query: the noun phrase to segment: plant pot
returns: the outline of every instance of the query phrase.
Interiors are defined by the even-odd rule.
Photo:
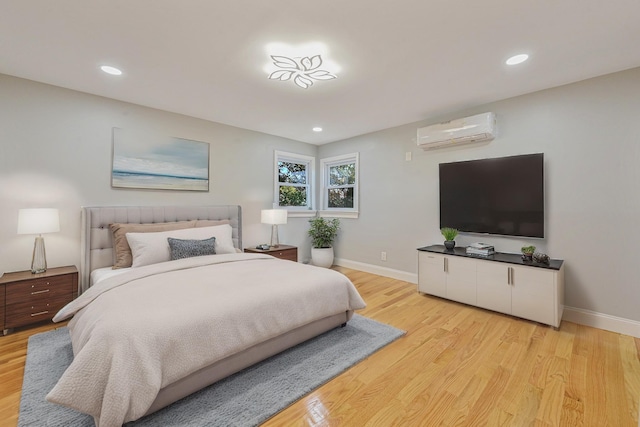
[[[333,264],[334,254],[333,247],[328,248],[311,248],[312,265],[327,268],[331,267]]]
[[[445,242],[444,240],[444,245],[447,250],[453,250],[455,246],[455,241],[451,240],[446,240]]]
[[[533,257],[533,254],[531,253],[523,253],[522,258],[523,260],[528,261],[532,261]]]

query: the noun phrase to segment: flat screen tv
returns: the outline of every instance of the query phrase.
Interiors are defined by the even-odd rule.
[[[541,153],[506,157],[439,164],[440,204],[440,227],[450,227],[465,232],[540,238],[544,238],[544,155]]]

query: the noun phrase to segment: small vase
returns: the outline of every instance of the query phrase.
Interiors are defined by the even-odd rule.
[[[451,240],[447,240],[443,242],[446,249],[450,251],[454,249],[455,245],[455,241]]]

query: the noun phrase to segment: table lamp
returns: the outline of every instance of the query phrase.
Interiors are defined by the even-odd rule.
[[[36,209],[20,209],[18,219],[18,234],[39,234],[35,239],[32,258],[31,273],[44,273],[47,269],[45,247],[42,235],[44,233],[58,232],[60,230],[58,209],[42,208]]]
[[[270,209],[266,210],[261,210],[261,223],[266,224],[271,224],[272,226],[271,241],[270,246],[275,247],[279,247],[278,234],[278,230],[277,226],[280,224],[287,224],[287,216],[288,212],[284,209]]]

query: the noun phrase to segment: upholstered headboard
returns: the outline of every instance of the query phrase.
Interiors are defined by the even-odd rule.
[[[82,214],[80,280],[80,292],[84,292],[90,286],[90,274],[94,269],[111,266],[114,262],[113,238],[109,228],[111,223],[152,223],[197,220],[229,220],[233,230],[233,240],[235,248],[242,249],[242,226],[241,207],[237,205],[224,205],[220,206],[157,206],[115,207],[111,206],[99,207],[82,207]]]

